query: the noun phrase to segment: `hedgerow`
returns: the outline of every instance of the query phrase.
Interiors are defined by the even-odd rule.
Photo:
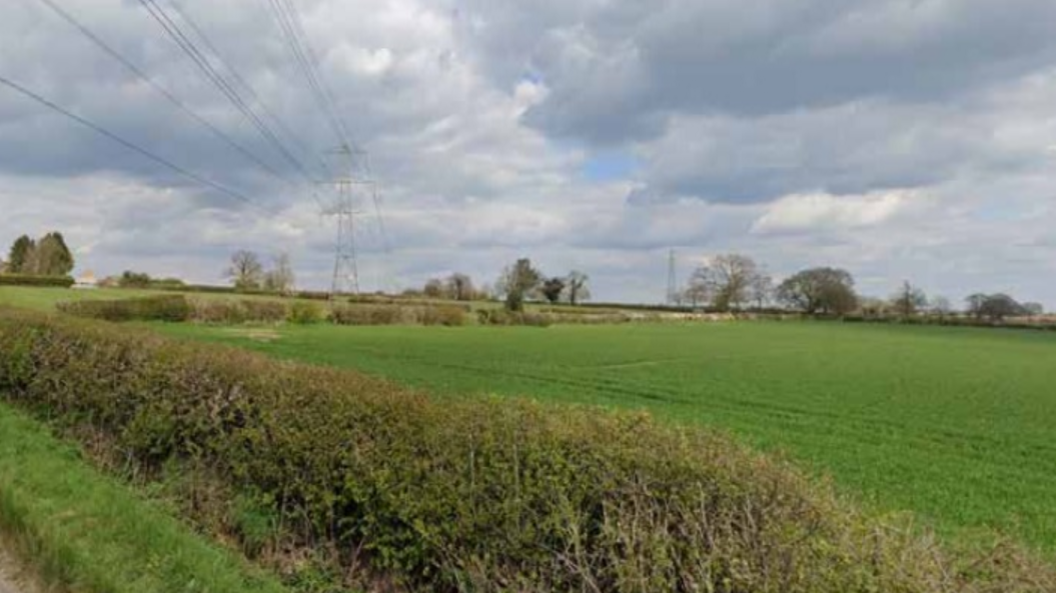
[[[1051,571],[1012,550],[1001,549],[988,556],[950,556],[897,523],[890,525],[857,514],[786,466],[703,431],[662,426],[644,415],[493,399],[436,399],[354,372],[280,362],[222,346],[184,343],[95,322],[0,309],[0,391],[13,401],[60,418],[76,418],[114,439],[123,453],[149,470],[179,459],[210,467],[236,491],[249,493],[279,518],[284,532],[302,545],[336,549],[346,566],[365,562],[411,589],[450,591],[682,591],[816,593],[964,591],[1002,593],[1055,590]]]
[[[50,287],[70,288],[75,282],[73,278],[68,276],[44,276],[17,274],[0,274],[0,285],[19,286]]]
[[[466,313],[463,307],[445,305],[425,306],[381,305],[355,304],[334,306],[330,312],[330,321],[338,325],[394,325],[398,324],[460,326],[466,324]]]
[[[190,319],[194,311],[189,303],[182,295],[163,295],[157,296],[117,300],[86,300],[60,303],[57,308],[65,313],[81,317],[117,322],[141,320],[150,321],[182,322]]]

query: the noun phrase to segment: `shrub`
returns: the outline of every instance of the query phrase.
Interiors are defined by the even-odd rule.
[[[198,323],[225,325],[236,325],[246,322],[246,312],[237,301],[225,299],[194,299],[192,320]]]
[[[186,321],[191,317],[192,307],[182,295],[157,296],[117,300],[88,300],[60,303],[57,308],[63,312],[75,316],[115,322],[138,321],[155,321],[178,322]]]
[[[466,316],[465,309],[461,307],[441,305],[442,306],[428,306],[420,309],[420,323],[427,326],[438,325],[452,327],[461,326],[466,324]]]
[[[330,320],[337,325],[389,325],[401,323],[403,319],[402,308],[398,306],[378,305],[344,305],[333,307],[330,313]]]
[[[246,321],[256,323],[280,323],[286,320],[288,315],[288,309],[286,303],[274,300],[253,300],[247,299],[241,301],[240,305],[245,312],[245,317]]]
[[[481,309],[477,311],[478,318],[478,322],[483,325],[504,326],[524,326],[547,327],[552,323],[552,317],[548,315],[539,313],[510,311],[503,309],[493,308],[491,309]]]
[[[287,321],[291,323],[305,325],[319,323],[325,319],[325,313],[322,307],[318,303],[296,300],[290,306],[287,317]]]
[[[0,285],[26,286],[39,287],[54,287],[69,288],[75,284],[74,278],[67,276],[42,276],[18,274],[0,274]]]
[[[120,449],[149,469],[179,458],[210,466],[234,487],[274,506],[241,505],[240,530],[258,548],[272,527],[268,517],[284,517],[281,528],[303,544],[334,548],[347,563],[367,560],[411,589],[450,591],[685,591],[815,593],[894,591],[907,593],[1052,591],[1052,571],[1009,548],[984,557],[952,557],[900,525],[889,525],[859,516],[785,466],[698,429],[664,427],[644,415],[493,399],[433,399],[354,372],[284,363],[221,346],[170,341],[154,335],[96,323],[0,310],[0,391],[12,400],[61,417],[79,418],[112,437]]]

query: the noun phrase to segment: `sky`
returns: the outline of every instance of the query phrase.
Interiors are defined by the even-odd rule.
[[[59,0],[66,12],[152,80],[146,84],[40,0],[6,0],[0,27],[0,75],[213,185],[201,184],[0,84],[0,243],[60,229],[78,258],[78,271],[104,276],[131,269],[203,283],[222,283],[227,258],[238,249],[291,256],[302,288],[324,288],[331,282],[336,225],[319,206],[332,200],[341,138],[319,104],[329,101],[354,143],[369,152],[381,207],[364,198],[358,213],[361,288],[391,290],[419,286],[428,278],[463,271],[481,283],[492,283],[506,263],[528,256],[548,275],[588,272],[595,300],[653,303],[665,299],[669,251],[675,249],[680,282],[716,254],[750,255],[778,279],[812,265],[847,268],[865,295],[889,296],[905,279],[957,303],[971,292],[1006,292],[1056,309],[1056,3],[1049,0],[452,0],[293,0],[324,90],[318,96],[297,62],[273,10],[275,0],[153,0],[189,37],[279,142],[269,142],[166,33],[140,0]],[[223,139],[163,96],[157,86],[224,135]]]

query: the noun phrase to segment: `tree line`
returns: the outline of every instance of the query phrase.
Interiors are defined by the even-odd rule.
[[[796,273],[775,285],[772,277],[750,257],[738,254],[724,254],[695,269],[686,287],[672,296],[673,304],[707,308],[719,312],[773,307],[801,312],[812,315],[846,315],[857,312],[865,316],[908,318],[923,315],[945,316],[959,313],[948,298],[940,296],[930,299],[923,290],[907,281],[887,299],[865,297],[857,294],[855,277],[847,270],[829,267],[809,268]],[[966,298],[963,313],[980,320],[1000,321],[1009,317],[1043,315],[1044,307],[1037,303],[1021,303],[1009,295],[976,293]]]
[[[9,249],[6,261],[0,261],[0,272],[15,275],[44,276],[68,276],[73,270],[75,266],[74,256],[68,247],[62,234],[58,232],[51,232],[38,239],[34,240],[27,235],[23,235],[16,239]]]
[[[505,268],[492,286],[477,285],[468,274],[454,273],[442,278],[430,278],[421,289],[410,289],[403,291],[403,296],[463,301],[486,300],[502,300],[509,311],[522,311],[526,301],[532,300],[554,304],[561,303],[576,305],[590,298],[589,276],[582,271],[574,270],[564,275],[552,276],[545,274],[527,258],[522,258]]]

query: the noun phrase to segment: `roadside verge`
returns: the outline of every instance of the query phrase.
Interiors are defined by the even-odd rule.
[[[156,505],[140,497],[132,489],[93,470],[76,449],[55,438],[42,424],[0,403],[0,534],[38,575],[42,584],[57,590],[91,593],[138,593],[146,591],[162,593],[233,593],[248,592],[279,593],[286,591],[276,581],[225,550],[199,536]]]

